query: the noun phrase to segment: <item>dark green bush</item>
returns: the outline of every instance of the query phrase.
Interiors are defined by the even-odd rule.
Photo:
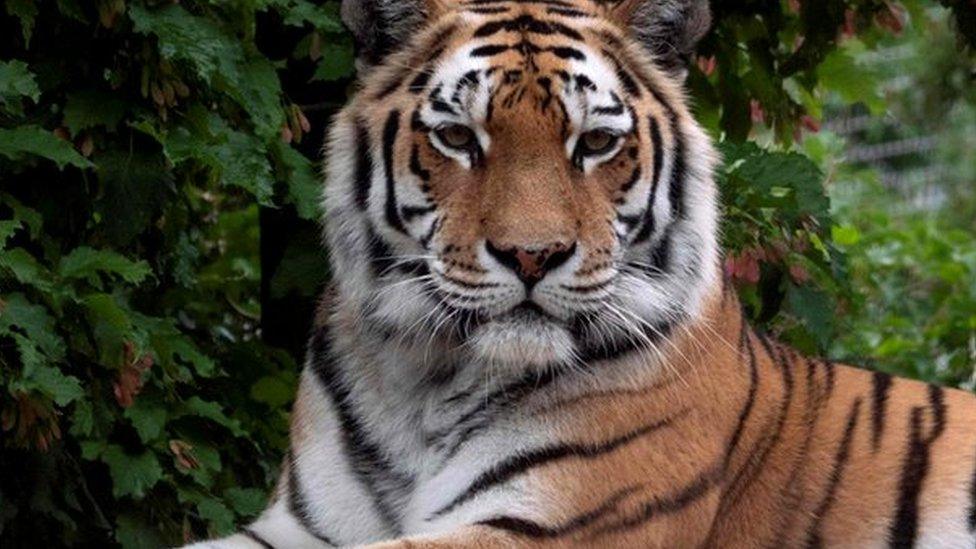
[[[352,45],[337,20],[338,3],[303,0],[208,1],[122,0],[6,0],[0,20],[0,404],[3,431],[0,452],[0,544],[6,547],[49,545],[156,546],[229,531],[261,510],[287,442],[287,416],[315,296],[329,277],[317,236],[319,187],[318,153],[328,116],[342,104],[352,71]],[[857,35],[869,46],[905,21],[893,3],[880,0],[820,0],[812,2],[716,2],[716,29],[706,40],[689,80],[699,117],[720,141],[726,162],[720,176],[727,217],[722,238],[730,252],[725,267],[740,287],[750,315],[808,352],[826,352],[837,334],[836,306],[851,301],[847,262],[832,241],[830,206],[819,165],[791,148],[804,131],[817,129],[826,92],[879,108],[882,103],[845,50],[838,49],[838,36]],[[960,3],[960,25],[972,18]]]

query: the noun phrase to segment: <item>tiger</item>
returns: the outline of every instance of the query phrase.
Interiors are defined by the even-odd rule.
[[[715,145],[692,116],[684,85],[695,46],[712,24],[705,0],[345,0],[339,10],[357,45],[358,86],[331,124],[325,151],[324,233],[334,278],[320,303],[291,415],[290,446],[267,510],[241,532],[196,547],[306,548],[352,546],[377,548],[618,547],[974,547],[976,540],[976,402],[969,393],[804,356],[751,326],[721,263]]]

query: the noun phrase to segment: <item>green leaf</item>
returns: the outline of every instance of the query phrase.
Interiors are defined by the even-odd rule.
[[[352,44],[347,42],[340,43],[330,43],[322,45],[322,56],[317,66],[312,78],[313,81],[332,81],[351,76],[353,74],[355,54]]]
[[[190,415],[205,418],[227,428],[230,432],[236,436],[246,436],[238,421],[230,418],[224,413],[219,403],[215,402],[206,401],[197,396],[193,396],[184,402],[179,406],[175,416],[180,417]]]
[[[28,97],[36,104],[40,97],[40,91],[33,74],[29,71],[28,66],[25,62],[18,60],[0,61],[0,108],[14,114],[20,114],[22,110],[21,101],[23,97]]]
[[[248,61],[240,66],[240,79],[232,83],[228,90],[229,94],[248,112],[255,127],[256,134],[266,141],[272,139],[277,138],[280,127],[284,120],[284,112],[281,106],[281,86],[274,66],[266,59],[261,58]]]
[[[5,4],[7,14],[19,18],[25,46],[29,46],[38,10],[35,4],[35,0],[6,0]]]
[[[834,314],[832,306],[833,301],[821,291],[809,286],[798,286],[790,285],[787,290],[787,298],[786,309],[802,321],[807,330],[814,336],[820,348],[825,348],[829,343],[833,334],[833,328]]]
[[[221,502],[214,498],[206,498],[198,503],[197,509],[202,519],[207,520],[213,533],[218,536],[226,535],[233,532],[235,526],[234,519],[234,514]]]
[[[162,432],[166,422],[167,414],[165,404],[159,400],[142,394],[130,407],[126,408],[123,414],[131,423],[144,443],[148,443],[159,437]]]
[[[24,381],[38,390],[45,393],[53,399],[56,404],[63,407],[84,396],[84,392],[77,377],[65,375],[55,367],[37,367]]]
[[[7,240],[16,233],[16,231],[22,227],[23,223],[18,220],[0,220],[0,249],[5,249]]]
[[[133,514],[126,513],[119,515],[116,521],[116,526],[114,534],[116,540],[125,549],[157,549],[160,547],[165,547],[169,545],[161,538],[157,532],[157,528],[148,524],[143,519]]]
[[[862,103],[866,105],[876,114],[883,113],[886,106],[880,92],[877,78],[871,66],[865,63],[858,63],[850,52],[864,47],[855,47],[856,42],[851,41],[845,48],[832,50],[818,67],[817,72],[819,79],[819,85],[824,89],[838,93],[847,104]]]
[[[169,340],[170,348],[172,354],[178,356],[193,366],[197,374],[203,377],[212,377],[218,372],[217,364],[209,357],[202,353],[196,345],[186,336],[180,335]]]
[[[80,382],[76,377],[63,374],[57,367],[47,364],[43,356],[38,353],[33,343],[19,334],[13,334],[13,338],[20,354],[24,366],[20,379],[11,383],[10,388],[15,391],[36,391],[47,395],[58,405],[63,407],[84,396]]]
[[[145,260],[133,261],[115,252],[108,250],[97,250],[83,246],[75,249],[60,261],[58,271],[61,277],[92,280],[98,273],[115,274],[128,283],[139,284],[153,273]]]
[[[841,246],[851,246],[855,245],[860,241],[861,237],[860,231],[854,225],[840,225],[831,227],[832,238],[835,243]]]
[[[29,156],[35,156],[54,161],[61,170],[66,165],[70,165],[80,168],[88,168],[94,165],[76,151],[70,143],[57,137],[52,133],[37,126],[30,125],[8,129],[0,128],[0,155],[16,161]]]
[[[84,440],[79,443],[82,458],[91,461],[98,459],[106,449],[107,443],[103,440]]]
[[[54,286],[52,275],[48,269],[40,264],[35,258],[22,248],[15,248],[8,250],[0,249],[0,271],[5,270],[11,274],[21,284],[32,286],[45,293],[50,293],[54,291]]]
[[[0,202],[11,208],[13,212],[13,220],[18,221],[27,226],[30,237],[35,239],[39,236],[43,223],[43,219],[40,213],[34,209],[24,205],[18,200],[12,196],[6,193],[0,193]]]
[[[265,403],[270,407],[274,409],[280,409],[290,402],[294,398],[295,388],[293,383],[289,383],[280,377],[274,376],[266,376],[259,379],[251,388],[250,395],[257,401]]]
[[[171,162],[178,164],[192,159],[210,168],[223,185],[240,187],[251,193],[260,204],[273,207],[272,197],[274,181],[265,146],[261,140],[252,135],[231,129],[226,121],[216,114],[192,106],[188,111],[186,118],[187,124],[179,126],[167,133],[157,136],[163,144],[165,153]]]
[[[95,200],[95,208],[101,215],[100,230],[115,246],[125,246],[149,228],[158,216],[167,198],[174,193],[173,172],[166,168],[162,155],[136,151],[109,150],[95,158],[98,176],[102,189],[101,195]]]
[[[126,342],[135,338],[129,313],[119,305],[114,296],[107,294],[93,294],[85,297],[83,301],[87,318],[92,330],[99,352],[99,361],[106,366],[117,368],[123,366],[123,350]]]
[[[48,357],[55,361],[63,360],[65,354],[64,343],[56,331],[54,320],[48,313],[47,308],[31,303],[22,293],[16,293],[0,297],[0,334],[7,334],[22,333]]]
[[[79,400],[75,402],[71,418],[71,423],[70,432],[73,436],[80,437],[87,437],[91,434],[95,424],[94,419],[94,410],[92,404],[87,400]]]
[[[132,496],[137,499],[141,499],[146,495],[146,491],[154,486],[157,482],[163,478],[163,471],[154,453],[147,451],[134,455],[126,453],[121,446],[109,444],[101,454],[101,460],[108,465],[113,484],[112,492],[114,497]]]
[[[320,31],[331,33],[341,33],[345,30],[337,13],[330,4],[316,5],[306,0],[286,0],[277,3],[279,12],[283,15],[283,22],[287,25],[301,27],[308,23]]]
[[[219,165],[223,168],[221,179],[223,184],[241,187],[251,193],[260,205],[273,206],[272,198],[273,192],[273,179],[271,175],[271,168],[267,158],[264,146],[255,138],[241,132],[228,132],[227,137],[227,142],[215,149]]]
[[[224,497],[230,504],[233,509],[236,513],[245,517],[252,517],[258,515],[265,507],[267,499],[267,493],[263,490],[252,488],[231,487],[224,492]]]
[[[274,138],[285,116],[279,101],[281,93],[280,82],[272,64],[264,58],[248,59],[236,38],[208,18],[193,15],[179,5],[169,5],[160,9],[150,10],[137,4],[133,4],[129,6],[129,16],[133,21],[136,32],[155,35],[158,39],[160,53],[168,59],[186,62],[192,66],[199,77],[220,91],[224,91],[247,111],[255,125],[257,135],[266,140]]]
[[[288,201],[294,205],[301,219],[318,220],[321,215],[320,205],[322,197],[323,182],[311,163],[305,156],[286,144],[278,142],[274,148],[285,168],[286,173],[285,178],[288,190]]]
[[[63,124],[70,132],[72,136],[77,136],[81,131],[91,128],[100,126],[113,131],[125,115],[127,104],[119,98],[118,94],[109,94],[93,90],[84,90],[68,94],[63,113],[64,117]]]
[[[185,452],[187,457],[195,461],[196,466],[188,470],[174,457],[174,464],[176,469],[190,476],[199,485],[209,489],[213,487],[215,474],[222,470],[221,456],[217,449],[198,440],[185,441],[191,446]],[[188,494],[191,501],[198,502],[204,496]]]

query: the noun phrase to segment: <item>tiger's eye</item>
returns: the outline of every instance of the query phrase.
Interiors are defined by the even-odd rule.
[[[472,130],[465,126],[457,124],[452,124],[439,129],[437,131],[438,136],[444,144],[450,147],[458,149],[470,149],[476,144],[476,138]]]
[[[593,130],[583,134],[581,137],[582,153],[591,155],[604,153],[614,145],[617,137],[604,130]]]

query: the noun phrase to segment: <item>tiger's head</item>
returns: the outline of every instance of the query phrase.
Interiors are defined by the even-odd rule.
[[[709,140],[691,116],[682,88],[686,60],[709,23],[707,0],[345,0],[341,12],[359,47],[360,89],[334,122],[327,145],[326,231],[339,298],[370,325],[419,346],[437,340],[472,358],[520,368],[609,359],[638,348],[653,349],[676,325],[696,317],[706,290],[718,283],[716,190],[711,178],[715,157]]]

